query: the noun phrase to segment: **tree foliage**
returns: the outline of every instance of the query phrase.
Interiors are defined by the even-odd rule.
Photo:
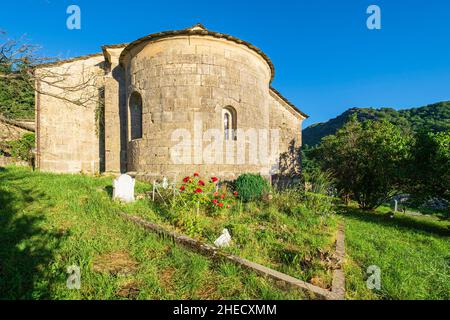
[[[357,201],[362,209],[374,209],[401,190],[402,184],[403,170],[410,156],[412,138],[398,127],[386,121],[375,121],[369,120],[362,123],[354,116],[340,129],[336,133],[323,139],[321,144],[311,152],[311,156],[321,165],[322,169],[330,171],[335,179],[340,195],[345,199],[353,199]]]
[[[26,44],[21,40],[18,41],[9,39],[3,34],[0,40],[0,114],[8,118],[24,118],[29,119],[34,117],[34,83],[31,69],[36,60],[34,54],[36,47]]]
[[[450,131],[436,133],[422,132],[417,135],[414,147],[414,153],[409,166],[407,190],[415,195],[419,199],[425,200],[430,198],[437,197],[443,198],[450,201]]]
[[[36,67],[45,63],[58,61],[60,59],[43,57],[39,51],[39,47],[28,43],[27,39],[21,38],[17,40],[7,38],[5,34],[0,31],[0,114],[7,118],[33,118],[34,114],[34,96],[35,92],[72,104],[79,106],[85,106],[99,103],[101,99],[98,81],[101,72],[92,72],[87,68],[82,70],[77,81],[66,81],[73,78],[73,72],[70,63],[63,67],[55,68],[38,68]],[[47,88],[45,90],[40,89],[41,85]],[[39,83],[39,86],[34,86],[35,82]],[[52,92],[60,92],[57,94]]]

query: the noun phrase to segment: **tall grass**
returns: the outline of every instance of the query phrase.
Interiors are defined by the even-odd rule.
[[[158,224],[208,243],[212,244],[226,227],[231,234],[232,244],[225,251],[248,259],[306,281],[315,281],[317,285],[327,288],[331,288],[332,276],[334,244],[336,229],[336,222],[329,205],[329,197],[325,195],[319,198],[308,196],[300,189],[294,188],[286,190],[272,192],[269,197],[246,202],[237,202],[231,209],[223,211],[212,211],[202,206],[198,212],[195,207],[187,211],[185,206],[178,207],[171,205],[170,197],[164,202],[154,202],[143,199],[124,208],[127,213],[136,214]]]
[[[265,279],[238,267],[231,268],[227,263],[213,262],[207,258],[175,245],[169,240],[161,239],[122,219],[117,213],[126,210],[133,210],[142,206],[140,202],[127,206],[111,201],[112,179],[107,177],[97,178],[78,175],[59,175],[34,172],[21,168],[9,167],[0,169],[0,274],[0,299],[293,299],[302,298],[298,293],[281,291]],[[68,276],[66,270],[71,264],[81,267],[81,290],[69,290],[66,285]],[[138,184],[138,192],[149,189],[148,185]]]

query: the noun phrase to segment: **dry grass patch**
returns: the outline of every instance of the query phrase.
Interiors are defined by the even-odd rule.
[[[119,287],[116,293],[117,296],[121,298],[130,299],[135,299],[139,296],[140,290],[139,288],[143,286],[141,282],[134,279],[128,279],[119,285]]]
[[[215,299],[220,299],[220,298],[217,294],[217,283],[214,283],[210,281],[206,283],[196,291],[196,298],[197,296],[200,300]]]
[[[94,259],[93,268],[95,272],[112,274],[113,275],[128,275],[133,273],[137,270],[138,264],[128,253],[122,251],[118,251],[105,254],[99,256]]]
[[[175,289],[174,288],[173,278],[176,271],[176,269],[172,267],[168,267],[164,269],[163,269],[161,273],[159,278],[162,285],[167,291],[171,292]]]

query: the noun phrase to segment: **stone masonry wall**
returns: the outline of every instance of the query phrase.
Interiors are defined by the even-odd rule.
[[[126,150],[127,146],[126,129],[126,116],[125,77],[123,68],[119,64],[119,57],[124,47],[106,47],[105,52],[108,61],[107,70],[105,77],[105,111],[104,115],[105,119],[104,126],[105,152],[105,172],[126,172]]]
[[[280,156],[278,162],[279,171],[278,174],[280,175],[292,177],[300,175],[300,162],[301,134],[303,117],[299,116],[290,106],[276,95],[277,94],[272,93],[270,125],[271,128],[280,130],[280,141],[279,148]]]
[[[74,173],[129,172],[144,180],[152,181],[164,176],[174,179],[197,172],[206,175],[214,175],[231,180],[245,172],[253,172],[269,176],[278,168],[280,174],[290,175],[299,173],[299,150],[301,143],[301,125],[304,118],[269,86],[272,76],[271,66],[265,58],[244,44],[208,35],[176,35],[162,39],[140,42],[129,48],[125,45],[103,46],[103,54],[91,55],[38,68],[35,75],[42,80],[36,82],[36,107],[37,167],[44,171]],[[236,139],[225,143],[221,135],[219,145],[223,144],[215,155],[215,162],[206,164],[203,157],[212,146],[213,138],[202,135],[211,128],[223,135],[223,114],[225,107],[235,113],[238,131]],[[130,123],[129,98],[136,91],[142,98],[142,138],[130,141]],[[259,133],[268,134],[271,129],[279,129],[279,154],[270,154],[270,136],[262,137]],[[270,163],[264,162],[259,153],[268,147],[267,154],[271,159]],[[257,140],[250,143],[247,134],[257,132]],[[199,136],[205,139],[198,144],[194,143]],[[239,156],[244,157],[244,164],[238,161]],[[257,153],[256,162],[249,161]]]
[[[100,166],[98,126],[96,116],[100,102],[99,97],[103,82],[104,72],[102,68],[104,59],[102,55],[92,57],[37,69],[36,74],[41,80],[37,81],[36,112],[36,130],[38,151],[37,158],[37,166],[43,171],[74,173],[84,172],[89,173],[99,172]]]
[[[271,98],[269,94],[270,69],[266,62],[256,53],[246,47],[225,40],[202,36],[180,36],[144,44],[132,51],[127,58],[127,98],[134,90],[141,94],[143,102],[143,138],[129,142],[128,151],[128,170],[135,172],[149,180],[165,175],[173,178],[199,172],[233,179],[243,172],[258,172],[267,171],[267,165],[244,163],[246,164],[227,163],[203,165],[201,160],[195,158],[197,153],[195,148],[191,149],[191,164],[176,164],[170,156],[171,148],[180,141],[172,141],[172,132],[177,129],[186,129],[194,137],[194,122],[200,123],[201,132],[213,128],[222,131],[222,108],[232,106],[237,112],[237,128],[244,130],[253,129],[269,129],[270,106]],[[244,139],[238,135],[236,140],[230,143],[235,145]],[[205,148],[210,143],[205,141],[201,147]]]

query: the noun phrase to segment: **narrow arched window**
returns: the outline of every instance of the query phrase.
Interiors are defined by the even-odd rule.
[[[142,138],[142,100],[141,95],[137,92],[133,92],[131,96],[129,101],[130,115],[130,136],[131,140],[139,139]]]
[[[230,106],[226,107],[222,110],[223,124],[223,130],[224,140],[236,140],[236,136],[237,122],[236,113],[235,109]]]

